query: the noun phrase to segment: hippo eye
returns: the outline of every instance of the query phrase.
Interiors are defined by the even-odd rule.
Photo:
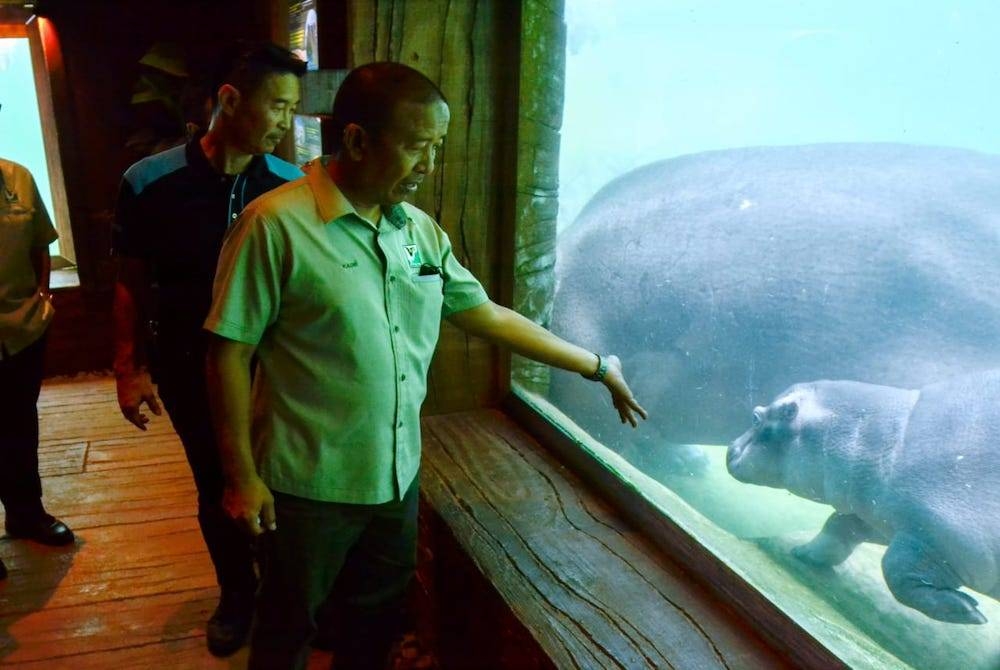
[[[760,408],[756,408],[753,412],[752,424],[755,429],[761,426],[763,422],[763,413]]]

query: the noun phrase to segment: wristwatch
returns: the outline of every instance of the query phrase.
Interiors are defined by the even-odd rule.
[[[595,353],[598,359],[598,364],[594,373],[588,375],[583,373],[580,374],[585,378],[592,381],[602,382],[608,370],[608,366],[607,359],[598,354]]]

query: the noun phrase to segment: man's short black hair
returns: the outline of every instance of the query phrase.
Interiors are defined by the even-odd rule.
[[[335,152],[342,148],[343,132],[347,125],[353,123],[362,127],[372,137],[378,136],[389,124],[396,105],[401,102],[412,102],[420,104],[447,103],[446,98],[438,86],[422,73],[404,64],[393,62],[375,62],[357,67],[350,72],[338,89],[332,108],[332,144]]]
[[[212,100],[213,108],[218,102],[217,96],[219,88],[225,84],[233,86],[244,96],[252,96],[267,76],[273,74],[292,74],[300,78],[306,71],[306,63],[287,50],[270,42],[258,42],[238,41],[223,51],[211,69],[207,84]]]

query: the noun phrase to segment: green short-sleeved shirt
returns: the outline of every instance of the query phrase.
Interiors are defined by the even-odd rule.
[[[11,161],[0,159],[0,346],[0,359],[4,351],[13,356],[40,338],[54,315],[54,310],[50,301],[39,293],[38,281],[31,263],[31,253],[33,249],[45,247],[58,237],[30,172],[22,166]]]
[[[478,281],[454,258],[448,236],[427,214],[407,203],[388,209],[377,227],[361,218],[335,185],[320,159],[306,166],[307,176],[278,188],[250,203],[226,239],[220,257],[206,329],[226,338],[257,346],[258,370],[254,385],[252,435],[255,460],[262,479],[274,490],[315,500],[372,504],[398,499],[415,477],[420,463],[420,407],[426,395],[426,375],[436,346],[442,317],[486,303],[488,297]]]

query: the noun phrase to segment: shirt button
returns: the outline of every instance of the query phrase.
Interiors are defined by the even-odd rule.
[[[398,333],[400,331],[400,327],[399,326],[395,326],[393,331]]]
[[[394,282],[396,279],[396,277],[391,275],[390,278],[390,282]]]
[[[237,219],[238,215],[237,213],[233,213],[231,216],[231,217],[233,220]]]
[[[403,422],[400,421],[397,425],[397,428],[402,428],[403,426]]]
[[[406,380],[406,375],[404,374],[403,373],[400,377],[401,382]]]

